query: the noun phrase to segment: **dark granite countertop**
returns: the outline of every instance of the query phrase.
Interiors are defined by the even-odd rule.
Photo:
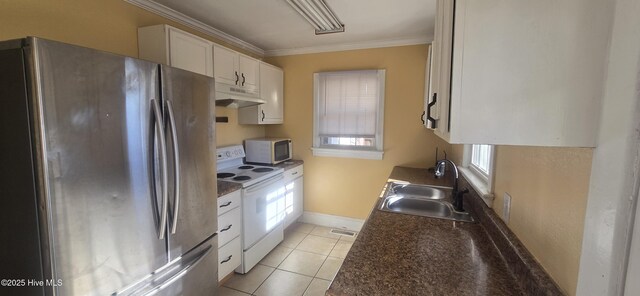
[[[377,211],[379,200],[370,214],[357,238],[325,295],[530,295],[532,291],[513,271],[503,253],[496,246],[496,240],[490,236],[483,223],[468,223],[416,216]],[[389,180],[406,181],[417,184],[429,184],[449,187],[449,181],[433,178],[425,169],[395,167],[390,175]],[[467,207],[486,215],[485,210],[479,210],[478,196],[471,194],[467,199],[472,201]],[[547,290],[543,291],[534,289],[536,295],[560,295],[559,290]],[[490,219],[476,216],[482,222]],[[551,288],[557,288],[551,280]],[[524,286],[530,292],[525,293]]]
[[[303,164],[305,162],[302,160],[297,160],[293,159],[291,160],[285,161],[274,166],[277,167],[282,168],[286,171],[294,168]]]
[[[217,184],[218,198],[225,195],[233,192],[242,188],[242,185],[238,183],[229,182],[220,180],[217,180]]]

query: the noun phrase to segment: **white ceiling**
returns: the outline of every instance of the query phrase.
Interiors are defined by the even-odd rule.
[[[267,55],[276,55],[388,46],[426,43],[432,41],[435,18],[435,0],[325,0],[345,26],[345,33],[315,35],[313,27],[284,0],[153,0],[153,1],[264,50]]]

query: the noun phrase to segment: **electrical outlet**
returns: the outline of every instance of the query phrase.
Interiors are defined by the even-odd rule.
[[[506,224],[508,224],[510,219],[510,214],[511,200],[511,196],[507,193],[505,191],[503,198],[503,219]]]

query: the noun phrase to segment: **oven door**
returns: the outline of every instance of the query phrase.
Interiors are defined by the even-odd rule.
[[[272,163],[275,164],[291,159],[292,152],[291,149],[291,142],[290,138],[285,140],[273,141],[272,159]]]
[[[243,189],[243,249],[246,250],[250,248],[257,242],[284,221],[285,213],[285,187],[283,174],[278,174],[277,176]]]

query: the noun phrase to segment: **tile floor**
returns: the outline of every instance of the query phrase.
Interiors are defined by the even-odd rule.
[[[284,240],[246,275],[235,274],[221,286],[219,291],[221,296],[244,296],[248,295],[269,296],[273,295],[282,296],[307,296],[324,295],[331,281],[339,269],[355,238],[330,233],[331,228],[302,223],[294,223],[285,231]]]

